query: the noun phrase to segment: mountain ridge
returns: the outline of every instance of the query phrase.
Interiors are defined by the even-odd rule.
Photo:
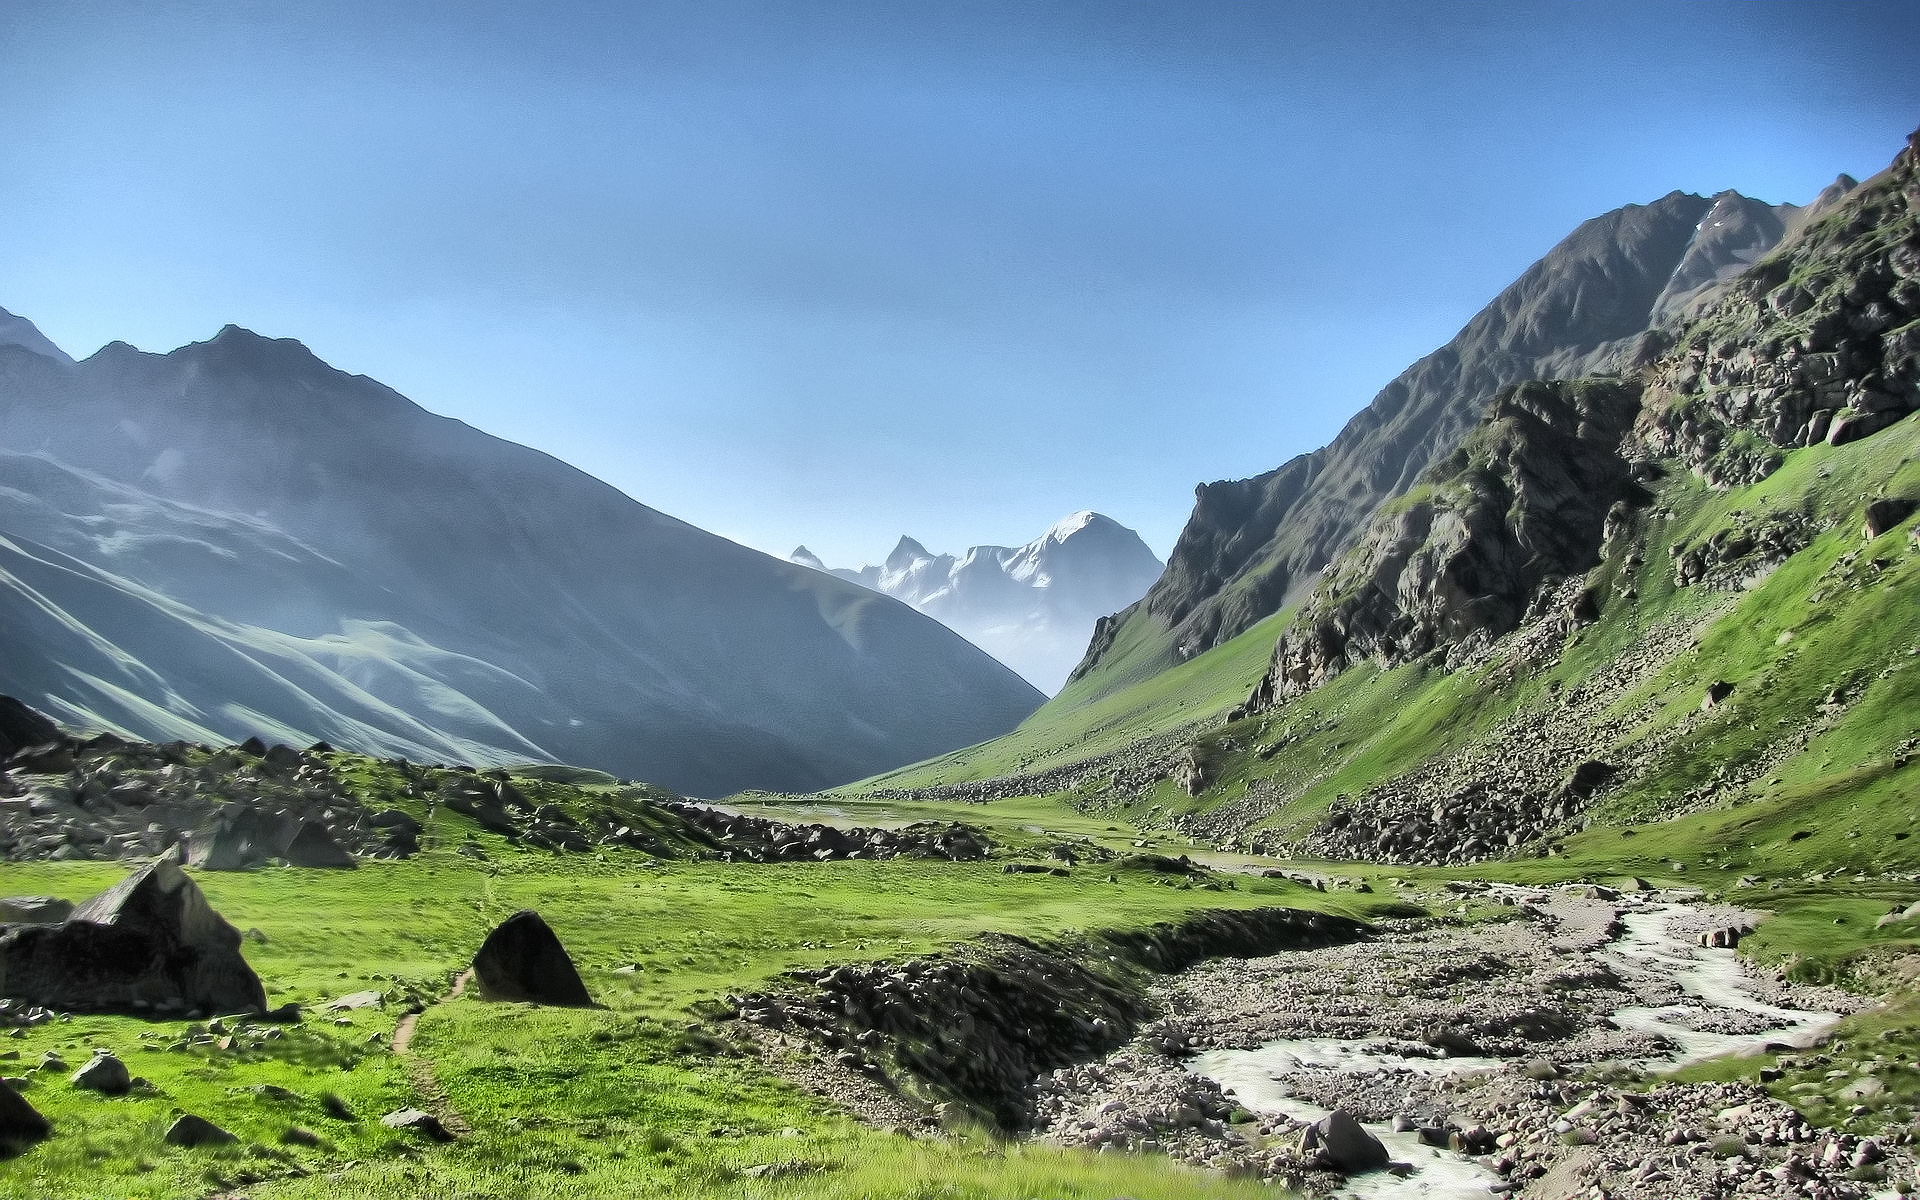
[[[95,672],[62,672],[29,644],[10,645],[1,689],[68,716],[91,713],[132,734],[157,733],[155,706],[224,741],[263,731],[314,738],[316,689],[356,713],[338,734],[349,745],[371,711],[398,752],[451,749],[407,730],[467,701],[549,757],[708,795],[749,787],[813,787],[1002,732],[1039,703],[1039,693],[952,633],[892,602],[719,538],[642,504],[558,459],[429,412],[381,383],[332,368],[302,344],[228,326],[212,338],[160,355],[112,342],[78,364],[0,345],[0,402],[8,448],[29,450],[66,471],[63,495],[83,497],[90,477],[124,488],[153,528],[143,538],[94,540],[75,513],[39,513],[37,548],[14,544],[16,567],[66,587],[75,608],[112,616],[114,636],[7,574],[8,604],[57,623],[65,646],[99,645]],[[224,682],[273,698],[269,710],[234,708],[208,680],[202,702],[171,696],[138,669],[145,636],[188,636],[152,597],[183,593],[213,562],[242,563],[225,595],[197,594],[192,639],[212,638],[234,674]],[[392,655],[390,669],[374,654],[337,662],[322,641],[348,624]],[[274,573],[295,559],[323,591],[307,597]],[[277,557],[246,540],[259,525],[287,539]],[[87,572],[35,552],[56,545]],[[15,474],[34,469],[17,453],[0,463]],[[191,529],[201,511],[234,518]],[[516,741],[498,757],[529,758]],[[378,683],[378,704],[357,677]]]
[[[1728,191],[1711,198],[1675,191],[1648,205],[1629,205],[1584,222],[1485,306],[1448,343],[1413,364],[1382,389],[1330,443],[1251,479],[1203,484],[1163,576],[1138,604],[1102,620],[1071,680],[1087,682],[1075,695],[1095,697],[1216,646],[1305,595],[1327,563],[1347,545],[1380,503],[1411,488],[1439,452],[1470,430],[1498,388],[1534,378],[1570,378],[1632,361],[1663,314],[1682,311],[1734,266],[1771,248],[1803,210],[1791,205],[1771,206]],[[1721,208],[1726,224],[1719,232],[1706,225]]]
[[[1020,546],[975,545],[959,556],[933,553],[913,537],[903,535],[881,564],[854,569],[829,567],[801,545],[789,560],[833,575],[910,604],[948,625],[1049,693],[1056,691],[1080,656],[1098,617],[1142,594],[1164,567],[1136,533],[1109,517],[1083,509],[1055,522],[1039,537]]]

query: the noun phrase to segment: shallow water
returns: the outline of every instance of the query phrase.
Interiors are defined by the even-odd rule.
[[[1639,1064],[1662,1071],[1728,1053],[1753,1053],[1771,1041],[1803,1046],[1812,1043],[1841,1019],[1838,1014],[1787,1009],[1757,1000],[1733,950],[1706,949],[1673,934],[1670,928],[1680,906],[1667,905],[1625,912],[1625,934],[1596,953],[1622,974],[1653,974],[1673,980],[1695,1003],[1662,1007],[1628,1006],[1611,1015],[1618,1026],[1668,1038],[1680,1049]],[[1454,1074],[1505,1067],[1499,1059],[1399,1057],[1380,1039],[1351,1040],[1314,1038],[1276,1040],[1253,1050],[1213,1050],[1194,1057],[1188,1068],[1234,1091],[1240,1104],[1253,1112],[1316,1121],[1328,1111],[1292,1097],[1290,1078],[1300,1072]],[[1370,1124],[1366,1127],[1385,1144],[1395,1161],[1410,1164],[1414,1170],[1403,1178],[1384,1171],[1350,1179],[1336,1194],[1361,1200],[1487,1200],[1500,1177],[1469,1159],[1420,1144],[1416,1133],[1395,1134],[1388,1125]],[[1681,1023],[1717,1012],[1758,1015],[1769,1027],[1754,1033],[1728,1034],[1696,1031]]]

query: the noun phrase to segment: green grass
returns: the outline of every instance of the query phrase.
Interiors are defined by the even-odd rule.
[[[916,788],[995,777],[1068,765],[1189,725],[1218,723],[1229,709],[1244,701],[1267,667],[1274,643],[1289,614],[1282,612],[1200,656],[1110,694],[1092,698],[1085,681],[1070,685],[1012,732],[995,740],[837,789],[831,795],[853,795],[876,788]]]
[[[216,907],[248,936],[244,950],[267,984],[270,1002],[303,1001],[310,1015],[291,1035],[258,1048],[170,1050],[187,1024],[85,1015],[0,1038],[1,1072],[14,1074],[55,1050],[77,1068],[95,1046],[113,1050],[157,1090],[112,1100],[70,1089],[63,1074],[36,1073],[25,1095],[56,1123],[57,1136],[0,1165],[0,1197],[177,1197],[234,1187],[253,1197],[569,1196],[1252,1196],[1249,1185],[1194,1175],[1152,1158],[1126,1161],[960,1140],[909,1141],[863,1128],[782,1082],[731,1044],[729,1022],[701,1022],[702,1002],[764,985],[790,969],[926,953],[989,930],[1043,939],[1152,924],[1200,909],[1298,903],[1365,916],[1379,897],[1324,894],[1284,881],[1242,878],[1233,890],[1177,890],[1148,875],[1085,867],[1067,878],[1002,874],[998,863],[861,862],[756,866],[684,861],[648,866],[640,854],[556,855],[513,850],[491,834],[474,834],[492,862],[441,850],[343,873],[282,868],[196,877]],[[524,906],[540,910],[567,944],[602,1010],[551,1010],[457,998],[427,1009],[414,1043],[475,1135],[441,1148],[381,1128],[378,1116],[421,1099],[403,1063],[371,1036],[390,1037],[401,1005],[334,1015],[317,1011],[323,1001],[365,988],[435,1000],[496,921]],[[115,864],[40,863],[0,866],[0,894],[90,895],[124,874]],[[179,1111],[197,1112],[241,1137],[234,1147],[190,1151],[163,1145],[161,1133]],[[794,1160],[823,1168],[774,1180],[740,1175],[746,1166]],[[321,1147],[283,1146],[280,1137],[295,1124],[319,1134]],[[342,1121],[321,1107],[322,1095],[335,1093],[359,1119]],[[464,818],[441,814],[453,841]],[[251,1091],[267,1083],[291,1096]]]

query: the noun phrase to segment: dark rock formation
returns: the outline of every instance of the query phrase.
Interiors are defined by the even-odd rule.
[[[1632,364],[1648,351],[1648,330],[1692,308],[1710,286],[1769,250],[1795,212],[1791,205],[1774,208],[1728,192],[1712,199],[1675,192],[1646,206],[1628,206],[1585,223],[1506,289],[1448,343],[1398,376],[1327,446],[1253,479],[1204,484],[1163,575],[1140,603],[1101,624],[1074,678],[1086,676],[1107,656],[1123,624],[1149,622],[1154,633],[1146,640],[1165,648],[1162,666],[1185,660],[1239,633],[1312,588],[1318,572],[1351,544],[1383,501],[1404,493],[1480,420],[1498,391],[1529,379],[1565,379]]]
[[[1762,479],[1779,466],[1785,450],[1824,441],[1836,446],[1875,434],[1920,407],[1920,149],[1912,138],[1887,172],[1853,191],[1788,237],[1776,251],[1703,305],[1649,370],[1651,392],[1663,402],[1649,405],[1635,437],[1652,454],[1681,459],[1715,485],[1736,486]]]
[[[214,911],[196,885],[174,864],[157,861],[83,904],[61,925],[8,926],[0,934],[0,995],[64,1011],[200,1012],[209,1013],[261,1012],[266,1008],[263,985],[240,953],[241,935]]]
[[[1357,1174],[1386,1167],[1391,1157],[1382,1142],[1368,1131],[1350,1113],[1337,1109],[1308,1128],[1309,1132],[1303,1135],[1302,1150],[1317,1150],[1334,1169],[1344,1174]]]
[[[896,830],[860,827],[845,829],[818,823],[797,824],[729,812],[703,805],[669,802],[661,806],[712,838],[715,846],[728,861],[762,862],[821,861],[907,857],[969,861],[986,858],[991,846],[983,833],[967,825],[920,822]]]
[[[295,835],[280,853],[290,866],[315,868],[350,869],[358,866],[357,860],[335,840],[325,825],[318,822],[307,821],[300,824]]]
[[[45,1117],[41,1114],[9,1084],[0,1080],[0,1154],[18,1150],[26,1145],[43,1139],[51,1133],[51,1126]]]
[[[1596,566],[1610,515],[1620,501],[1638,502],[1643,496],[1619,447],[1639,410],[1639,389],[1619,382],[1585,381],[1574,383],[1527,383],[1500,393],[1480,428],[1432,471],[1418,489],[1375,520],[1364,539],[1332,568],[1276,646],[1272,665],[1244,709],[1256,712],[1324,683],[1360,659],[1371,657],[1388,667],[1426,654],[1490,641],[1514,629],[1541,593]]]
[[[1899,496],[1876,499],[1867,505],[1864,516],[1864,532],[1867,540],[1876,539],[1901,524],[1920,507],[1920,502],[1911,497]]]
[[[472,962],[481,993],[487,1000],[523,1002],[557,1006],[590,1007],[594,1004],[563,945],[542,918],[534,911],[522,910],[509,917],[490,933]]]

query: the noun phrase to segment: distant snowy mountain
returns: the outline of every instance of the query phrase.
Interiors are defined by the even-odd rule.
[[[1134,531],[1098,513],[1082,511],[1060,520],[1042,536],[1020,547],[974,546],[963,555],[935,554],[910,537],[903,537],[883,564],[858,569],[830,568],[802,545],[790,555],[791,561],[851,581],[914,606],[962,635],[1051,695],[1058,690],[1085,650],[1096,620],[1142,597],[1164,566]]]

